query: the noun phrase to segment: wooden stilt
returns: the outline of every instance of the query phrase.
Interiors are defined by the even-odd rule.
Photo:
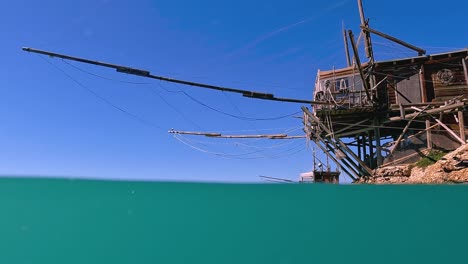
[[[377,164],[376,162],[377,167],[383,164],[383,160],[381,150],[380,133],[379,122],[377,118],[375,118],[374,121],[374,132],[376,144],[376,158]]]
[[[426,83],[425,78],[424,65],[421,65],[420,71],[419,73],[419,77],[421,93],[421,101],[422,103],[427,102],[427,98]]]
[[[459,125],[460,136],[461,140],[465,142],[466,144],[466,137],[464,123],[464,118],[463,111],[458,111],[458,115]]]
[[[370,168],[374,168],[373,164],[375,164],[374,159],[374,154],[373,137],[371,131],[369,131],[368,134],[369,142],[368,140],[369,146],[369,166]]]
[[[362,145],[361,142],[361,137],[359,134],[357,138],[357,143],[358,157],[362,160],[361,145]]]
[[[468,71],[466,63],[466,59],[464,57],[462,60],[463,69],[464,69],[465,82],[468,86]]]
[[[432,149],[432,133],[430,127],[431,127],[430,122],[429,118],[428,120],[427,118],[425,122],[426,126],[426,130],[427,136],[426,135],[427,141],[427,147],[428,149]]]

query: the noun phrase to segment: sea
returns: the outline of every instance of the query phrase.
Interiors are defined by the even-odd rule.
[[[118,264],[123,263],[269,263],[468,263],[468,185],[350,185],[304,184],[230,184],[112,181],[62,179],[14,178],[0,178],[0,263],[45,263],[49,264],[92,263]]]

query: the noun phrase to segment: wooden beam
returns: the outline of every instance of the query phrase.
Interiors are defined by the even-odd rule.
[[[438,113],[451,110],[462,107],[466,104],[463,102],[459,102],[461,103],[456,103],[451,105],[443,106],[425,111],[425,114],[429,115],[432,114]],[[390,122],[403,120],[398,115],[397,117],[393,117],[389,118],[386,122]],[[412,114],[406,115],[406,118],[411,118],[414,116],[419,115],[419,113],[414,113]]]
[[[190,86],[214,90],[242,94],[242,96],[256,99],[295,103],[308,104],[315,104],[322,105],[331,103],[323,102],[319,102],[308,100],[292,98],[284,98],[276,97],[270,93],[261,92],[220,86],[184,80],[155,75],[151,74],[149,71],[135,68],[92,60],[46,51],[25,47],[21,48],[26,51],[58,58],[80,62],[114,69],[118,72],[153,79]]]
[[[369,167],[371,167],[372,169],[373,162],[374,158],[373,160],[374,152],[373,139],[372,134],[369,130],[368,132],[369,144]]]
[[[365,37],[365,42],[364,40],[365,46],[366,57],[371,59],[372,62],[373,60],[373,54],[371,41],[369,32],[363,32]],[[362,2],[362,0],[358,0],[358,5],[361,23],[361,27],[366,27],[369,25],[368,24],[365,18]]]
[[[334,132],[335,135],[345,131],[355,126],[361,125],[362,124],[366,122],[367,122],[367,120],[364,120],[360,121],[358,123],[352,124],[348,126],[347,126],[344,128]],[[328,136],[330,136],[330,134],[325,135]]]
[[[401,119],[405,119],[405,112],[404,108],[402,104],[399,104],[400,114]]]
[[[381,152],[380,132],[380,127],[379,129],[380,124],[378,119],[376,117],[374,120],[374,134],[376,142],[377,163],[377,167],[383,164],[383,158]]]
[[[335,137],[335,140],[342,149],[342,150],[346,151],[349,155],[361,165],[364,170],[364,171],[368,173],[368,175],[372,175],[372,170],[353,153],[340,139]],[[301,106],[302,110],[307,114],[308,119],[314,123],[318,124],[323,130],[324,131],[329,134],[332,134],[330,130],[316,117],[304,106]]]
[[[464,71],[465,81],[465,82],[468,86],[468,72],[466,63],[466,59],[464,58],[462,58],[462,63]]]
[[[413,120],[417,118],[419,115],[423,113],[424,109],[425,110],[424,108],[422,112],[421,110],[420,112],[409,120],[407,124],[404,128],[402,132],[399,136],[394,146],[391,150],[389,155],[392,155],[397,148],[404,135],[407,131]]]
[[[381,32],[373,29],[367,26],[365,26],[361,25],[361,29],[367,32],[370,32],[377,35],[392,41],[396,43],[406,47],[413,50],[417,51],[419,56],[426,54],[426,52],[425,50],[420,48],[401,40],[394,37]]]
[[[442,122],[438,119],[431,116],[436,122],[446,130],[456,139],[463,145],[466,144],[466,141],[464,141],[454,132]],[[419,111],[420,111],[420,113],[424,111],[423,109],[419,109],[415,107],[411,107],[413,108]],[[442,119],[443,112],[441,112],[440,115],[441,116],[440,119]]]
[[[350,131],[345,133],[335,134],[335,137],[344,137],[357,134],[361,133],[366,132],[373,129],[372,127],[366,127],[368,128],[364,128],[356,130]]]
[[[436,118],[434,118],[435,121],[441,125],[444,129],[448,131],[450,135],[451,135],[458,141],[463,145],[467,144],[466,143],[466,141],[463,141],[459,136],[443,123],[438,119]]]
[[[458,121],[459,125],[460,137],[463,142],[466,142],[465,128],[464,125],[464,118],[463,111],[458,110]]]
[[[348,68],[350,65],[351,67],[350,54],[349,54],[348,39],[346,33],[346,31],[343,27],[343,36],[345,52],[346,60]]]
[[[422,63],[419,73],[419,77],[421,93],[421,102],[423,103],[427,102],[427,95],[426,86],[425,75],[424,66]]]
[[[372,102],[372,100],[369,89],[368,84],[365,78],[363,70],[361,66],[359,55],[356,44],[355,43],[354,36],[351,30],[348,31],[348,32],[352,47],[354,55],[354,58],[360,74],[361,79],[363,83],[363,87],[365,88],[365,92],[369,102]]]
[[[330,154],[328,150],[318,142],[315,142],[316,145],[331,159],[337,164],[340,165],[341,169],[346,173],[354,180],[355,180],[360,177],[359,173],[351,169],[352,173],[351,173],[345,168],[340,163],[334,156]]]
[[[426,127],[426,131],[427,135],[426,133],[427,147],[428,149],[432,149],[432,134],[431,130],[430,121],[429,119],[426,119],[425,123]]]

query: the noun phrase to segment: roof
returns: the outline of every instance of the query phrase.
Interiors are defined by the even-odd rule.
[[[380,61],[375,62],[375,67],[382,67],[394,65],[408,65],[418,63],[422,63],[427,61],[438,60],[447,58],[468,56],[468,48],[465,48],[465,49],[448,52],[443,53],[431,54],[423,56],[418,56],[398,59],[394,60]]]

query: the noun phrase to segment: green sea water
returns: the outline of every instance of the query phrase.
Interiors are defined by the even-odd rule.
[[[113,264],[126,263],[305,263],[468,263],[468,186],[442,185],[434,186],[412,185],[375,186],[371,185],[228,184],[176,183],[2,178],[0,182],[0,263],[109,263]]]

